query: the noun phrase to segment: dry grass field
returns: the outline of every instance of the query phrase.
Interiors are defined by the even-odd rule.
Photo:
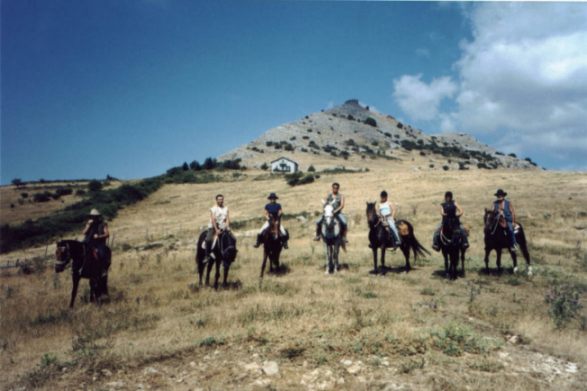
[[[0,344],[1,388],[12,390],[45,389],[137,390],[141,389],[216,390],[235,389],[308,390],[497,390],[584,390],[587,383],[587,310],[572,306],[575,293],[583,304],[587,301],[587,174],[537,171],[465,171],[415,170],[410,162],[351,162],[371,168],[368,172],[323,175],[314,183],[290,188],[283,179],[248,170],[240,179],[223,183],[167,185],[142,202],[122,210],[110,224],[113,235],[113,263],[110,275],[111,302],[100,307],[83,302],[89,291],[85,279],[74,311],[66,309],[72,281],[68,272],[55,276],[50,258],[46,270],[28,276],[6,271],[0,278]],[[446,190],[452,190],[465,211],[464,223],[472,228],[465,277],[451,283],[443,277],[441,256],[435,252],[407,274],[402,271],[403,256],[389,252],[387,262],[393,269],[384,276],[369,275],[372,265],[364,213],[366,200],[374,201],[383,188],[400,207],[399,216],[413,222],[417,238],[429,249],[433,230],[439,220],[438,207]],[[490,205],[498,186],[508,191],[528,236],[535,274],[511,273],[509,255],[504,257],[504,275],[483,272],[482,211]],[[225,194],[240,247],[237,259],[230,272],[230,289],[196,288],[194,256],[196,237],[217,192]],[[333,180],[341,183],[350,223],[348,250],[340,259],[349,267],[334,276],[324,276],[324,248],[311,240],[319,204]],[[287,215],[285,223],[291,234],[290,249],[283,252],[284,273],[259,279],[262,250],[252,248],[268,192],[276,191]],[[2,255],[1,261],[44,255],[45,246]],[[544,301],[549,292],[558,300],[559,308]]]

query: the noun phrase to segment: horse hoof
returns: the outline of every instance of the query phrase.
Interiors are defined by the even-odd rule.
[[[513,273],[516,274],[518,273],[518,267],[517,266],[513,268]]]
[[[527,274],[528,276],[532,276],[533,274],[532,268],[530,265],[527,270]]]

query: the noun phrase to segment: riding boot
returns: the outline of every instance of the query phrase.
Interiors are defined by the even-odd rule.
[[[320,241],[321,235],[321,228],[320,224],[317,224],[316,227],[316,234],[314,238],[314,241]]]
[[[260,246],[262,242],[262,234],[260,233],[256,235],[258,236],[257,237],[256,242],[254,246],[254,248],[256,248],[260,247]]]
[[[205,241],[205,253],[204,264],[206,264],[211,258],[212,248],[211,250],[212,244],[212,242],[210,241]]]
[[[469,248],[468,234],[467,236],[467,234],[463,232],[463,245],[462,245],[465,249]]]
[[[436,252],[440,251],[440,232],[441,231],[437,230],[434,232],[433,239],[433,243],[432,247]]]

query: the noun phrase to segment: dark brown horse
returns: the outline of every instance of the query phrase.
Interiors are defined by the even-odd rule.
[[[280,218],[269,217],[269,227],[262,233],[263,253],[263,259],[260,278],[263,278],[265,269],[266,267],[267,259],[269,259],[269,272],[271,273],[279,271],[280,267],[279,258],[280,260],[280,254],[283,248],[286,238],[282,238],[280,234]]]
[[[464,245],[464,233],[461,229],[458,220],[453,221],[449,221],[442,225],[440,229],[440,247],[443,255],[446,275],[449,279],[456,279],[459,260],[461,260],[463,278],[465,275],[465,254],[467,249]]]
[[[502,249],[507,249],[510,253],[513,263],[513,272],[518,273],[517,256],[516,252],[510,250],[510,242],[508,236],[508,228],[504,218],[497,212],[489,209],[485,209],[484,221],[485,256],[484,260],[487,272],[489,269],[489,255],[492,250],[496,250],[496,260],[498,273],[502,273],[501,258]],[[519,223],[514,231],[517,244],[521,251],[526,263],[528,275],[532,275],[531,261],[524,230]]]
[[[382,224],[376,211],[375,202],[371,203],[367,201],[367,207],[366,211],[369,228],[369,237],[370,247],[373,253],[373,260],[374,268],[372,272],[376,274],[380,272],[385,273],[385,250],[393,246],[393,242],[390,236],[393,237]],[[401,241],[400,248],[405,258],[405,271],[408,272],[411,270],[410,259],[410,251],[412,251],[414,256],[414,261],[426,254],[430,254],[419,242],[415,236],[412,224],[406,220],[398,220],[396,224]],[[378,268],[377,261],[377,253],[379,249],[381,252],[381,269]]]
[[[108,271],[111,261],[111,253],[107,247],[107,259],[100,260],[94,248],[88,244],[73,240],[61,240],[56,245],[56,253],[55,272],[59,273],[63,272],[69,263],[72,262],[72,287],[71,298],[69,307],[73,308],[78,289],[80,278],[88,278],[90,283],[90,300],[100,304],[103,295],[108,296]]]
[[[216,272],[215,273],[214,288],[217,289],[220,275],[220,266],[223,265],[223,287],[227,287],[227,279],[229,270],[231,265],[235,260],[238,251],[236,247],[236,239],[231,232],[222,230],[218,236],[212,250],[213,259],[206,262],[206,252],[202,245],[206,239],[207,230],[201,233],[197,242],[196,260],[199,278],[199,286],[202,286],[203,275],[207,264],[207,268],[205,282],[207,286],[210,284],[210,276],[213,265],[215,265]]]

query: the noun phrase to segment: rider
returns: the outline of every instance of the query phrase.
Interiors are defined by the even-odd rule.
[[[219,235],[223,231],[230,231],[230,221],[228,208],[224,204],[224,197],[221,193],[215,196],[216,204],[210,210],[210,220],[208,226],[208,230],[205,241],[206,253],[206,261],[210,261],[210,257],[214,257],[212,249]]]
[[[326,203],[332,205],[335,218],[337,218],[341,226],[341,231],[344,244],[348,242],[346,238],[347,230],[347,218],[342,212],[345,205],[345,199],[343,195],[339,192],[340,186],[338,182],[333,183],[331,189],[333,190],[326,196]],[[316,223],[316,235],[314,240],[319,241],[321,236],[321,224],[324,216],[322,215]]]
[[[263,232],[269,227],[269,222],[271,217],[276,220],[279,219],[280,223],[279,226],[280,232],[283,242],[283,247],[288,250],[288,236],[287,232],[284,227],[281,223],[280,218],[283,213],[281,205],[277,201],[278,197],[275,192],[271,192],[268,197],[269,203],[265,205],[265,214],[266,220],[261,229],[257,235],[257,239],[256,243],[253,247],[257,248],[261,245]]]
[[[466,231],[460,222],[460,218],[464,213],[464,212],[454,199],[452,191],[447,191],[444,196],[445,200],[441,205],[441,211],[442,221],[435,231],[433,237],[433,249],[436,251],[440,251],[440,233],[443,226],[459,227],[462,233],[463,239],[463,245],[464,249],[469,247],[468,239]]]
[[[100,212],[94,208],[89,212],[89,218],[83,231],[84,238],[83,242],[87,244],[91,248],[96,250],[98,259],[109,263],[110,261],[109,253],[106,242],[109,237],[109,231],[108,226]]]
[[[394,238],[394,250],[401,244],[401,240],[394,219],[397,212],[397,209],[394,204],[388,201],[388,194],[384,189],[380,194],[380,200],[378,210],[378,215],[382,221],[387,223],[387,229],[393,234]]]
[[[517,246],[515,236],[514,230],[514,226],[516,222],[515,212],[512,204],[510,200],[506,199],[507,194],[503,189],[498,189],[494,195],[498,198],[494,201],[493,208],[494,212],[498,213],[500,217],[503,217],[507,223],[509,240],[510,244],[510,250],[515,251]]]

